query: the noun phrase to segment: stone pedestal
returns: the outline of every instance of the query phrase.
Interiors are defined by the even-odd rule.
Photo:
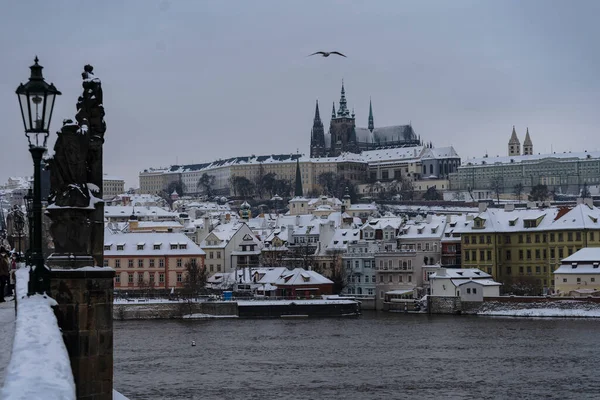
[[[80,270],[53,268],[51,272],[51,291],[58,305],[54,307],[59,326],[62,331],[65,344],[69,355],[77,393],[77,400],[112,400],[113,380],[113,325],[112,314],[114,285],[113,280],[115,272],[109,269],[99,268],[95,271],[91,270]]]

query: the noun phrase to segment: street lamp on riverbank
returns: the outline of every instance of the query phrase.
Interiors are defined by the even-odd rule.
[[[44,79],[42,73],[43,66],[39,65],[37,55],[34,61],[34,65],[30,66],[31,74],[28,83],[20,84],[16,91],[18,98],[26,135],[29,143],[29,150],[32,156],[34,165],[34,172],[32,212],[33,222],[31,243],[30,250],[31,274],[29,282],[29,294],[50,292],[50,271],[45,267],[42,251],[42,213],[41,190],[41,161],[46,149],[47,141],[49,134],[49,129],[56,96],[61,94],[53,84],[48,84]]]

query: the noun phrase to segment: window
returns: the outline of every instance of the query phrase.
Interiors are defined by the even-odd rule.
[[[473,294],[476,294],[477,292],[477,288],[473,288],[472,290]]]
[[[550,233],[550,242],[554,242],[555,240],[555,235],[554,233]]]
[[[506,271],[508,275],[511,275],[512,273],[512,267],[508,266],[510,267],[507,267]]]
[[[547,234],[544,233],[542,236],[542,242],[545,243],[547,242]]]
[[[221,252],[219,251],[216,252],[217,259],[220,259],[221,257]]]
[[[151,273],[149,277],[149,279],[150,283],[154,283],[155,281],[155,274],[153,273]]]
[[[375,283],[376,283],[376,275],[372,275],[372,282]]]
[[[134,263],[133,259],[129,259],[128,262],[128,266],[129,268],[133,268],[134,264]]]
[[[408,275],[408,282],[412,282],[412,275]]]
[[[527,260],[529,260],[533,257],[532,256],[531,250],[526,250],[527,258]]]
[[[143,250],[144,248],[144,244],[138,244],[137,246],[137,250]]]
[[[473,250],[471,252],[472,261],[476,261],[477,260],[476,257],[476,252],[477,251]]]
[[[464,236],[464,242],[465,244],[469,244],[470,243],[470,239],[469,236]],[[420,250],[420,243],[418,246],[418,250]]]
[[[143,273],[138,273],[138,283],[143,283]]]
[[[214,265],[211,264],[209,267],[210,272],[214,272]]]
[[[403,277],[404,276],[400,275],[398,277],[398,282],[401,283],[403,282]]]
[[[581,232],[578,231],[577,233],[576,231],[576,241],[581,241],[582,235],[581,236]]]
[[[483,244],[485,243],[485,239],[483,235],[480,235],[479,238],[479,244]]]
[[[369,277],[367,274],[365,277],[365,283],[369,283]]]
[[[471,293],[471,289],[469,288],[466,289],[467,294],[470,294]]]
[[[115,268],[120,268],[120,259],[115,259]]]
[[[182,273],[177,273],[177,282],[182,282]]]
[[[590,232],[589,235],[589,239],[590,241],[594,241],[595,240],[594,237],[594,232]]]
[[[536,274],[542,273],[541,272],[541,268],[540,266],[536,266],[535,268]]]
[[[541,239],[539,234],[536,234],[535,237],[535,243],[540,243]]]
[[[563,242],[563,233],[558,233],[558,242]]]
[[[523,260],[524,256],[524,254],[523,250],[519,250],[519,260]]]
[[[355,268],[358,269],[359,267],[359,260],[355,260],[355,264],[354,262],[355,266]]]
[[[212,259],[214,258],[214,252],[210,251],[212,252],[209,252],[209,258]]]
[[[170,244],[170,249],[172,250],[176,250],[178,247],[178,245],[176,244]]]
[[[485,252],[484,250],[480,250],[480,256],[479,261],[484,261],[485,259]]]
[[[183,250],[187,249],[187,244],[179,244],[179,249],[183,249]]]
[[[518,243],[523,243],[523,235],[520,234],[518,237]]]
[[[572,232],[568,232],[567,235],[567,241],[569,241],[569,242],[573,241],[573,234]]]
[[[564,250],[563,248],[559,248],[558,250],[558,254],[560,259],[564,258]]]
[[[492,242],[491,237],[489,234],[486,238],[486,242],[487,244],[491,244]]]
[[[162,258],[160,258],[159,261],[159,266],[160,268],[164,268],[165,266],[165,260]]]
[[[491,261],[492,259],[492,252],[493,251],[489,250],[487,252],[487,261]]]
[[[120,284],[120,274],[117,274],[115,277],[115,283]]]
[[[556,249],[552,248],[550,250],[550,258],[553,259],[555,258],[555,250]]]
[[[164,283],[165,281],[165,274],[163,273],[159,273],[159,283]]]
[[[524,269],[521,265],[519,268],[519,273],[522,274],[523,274],[524,270]]]
[[[511,239],[510,235],[506,235],[504,238],[504,242],[505,244],[509,244],[511,243]]]
[[[155,259],[150,259],[149,262],[149,267],[154,268],[155,266]]]
[[[469,251],[465,251],[465,261],[470,261],[470,255]]]
[[[109,261],[108,259],[104,259],[103,261],[104,267],[108,267],[109,265]]]
[[[531,243],[531,235],[527,234],[526,237],[526,243]]]
[[[531,266],[527,266],[526,269],[527,267],[527,273],[530,274],[531,274],[532,270]]]
[[[595,282],[595,277],[591,277],[590,280],[591,282]]]
[[[117,250],[122,250],[120,251],[124,250],[124,245],[120,244],[122,245],[117,245]]]
[[[217,265],[217,272],[221,272],[221,265]]]
[[[182,260],[183,259],[179,258],[177,259],[176,260],[176,265],[178,268],[182,267]]]
[[[566,283],[567,282],[567,278],[563,278],[563,283]]]
[[[138,259],[138,266],[139,268],[143,268],[144,266],[144,260],[142,259]]]
[[[111,245],[105,245],[104,247],[104,251],[110,251],[111,249]]]
[[[133,282],[133,280],[134,278],[132,273],[128,274],[128,283],[132,284]]]
[[[383,275],[380,275],[380,283],[384,283],[383,282],[384,279],[382,278],[384,278]]]
[[[581,283],[581,278],[578,277],[577,279],[577,283]]]
[[[540,249],[536,249],[535,252],[535,257],[536,259],[540,259],[541,257],[541,253]]]
[[[509,261],[511,260],[511,250],[506,250],[506,260]]]
[[[161,246],[161,244],[154,244],[153,247],[154,250],[160,250]]]

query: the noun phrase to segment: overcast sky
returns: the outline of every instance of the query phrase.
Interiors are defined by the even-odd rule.
[[[107,129],[104,151],[104,172],[126,178],[127,186],[138,186],[138,173],[145,168],[206,161],[239,155],[308,152],[315,99],[319,99],[324,123],[328,127],[331,103],[339,100],[340,83],[344,79],[349,107],[355,107],[358,126],[367,126],[369,96],[372,100],[376,126],[412,123],[417,134],[438,146],[453,145],[463,159],[484,155],[505,155],[513,124],[522,142],[528,125],[536,152],[599,150],[600,88],[598,77],[600,54],[598,49],[600,1],[494,1],[398,1],[306,1],[216,1],[96,0],[66,1],[30,0],[4,2],[0,14],[0,136],[0,183],[14,175],[30,175],[32,168],[14,89],[29,77],[29,67],[37,53],[47,81],[52,82],[64,93],[58,98],[51,131],[59,130],[62,119],[73,117],[84,64],[91,63],[103,84]],[[316,50],[339,50],[349,57],[305,57]]]

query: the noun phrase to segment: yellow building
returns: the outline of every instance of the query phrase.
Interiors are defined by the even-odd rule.
[[[533,286],[538,295],[545,289],[551,290],[554,285],[553,272],[558,268],[562,259],[571,255],[584,247],[600,247],[600,210],[589,203],[570,208],[558,208],[554,207],[540,208],[516,209],[509,207],[505,209],[483,209],[475,218],[460,229],[462,250],[462,268],[478,268],[492,275],[494,279],[505,284],[504,290],[509,292],[512,284],[527,284]]]

